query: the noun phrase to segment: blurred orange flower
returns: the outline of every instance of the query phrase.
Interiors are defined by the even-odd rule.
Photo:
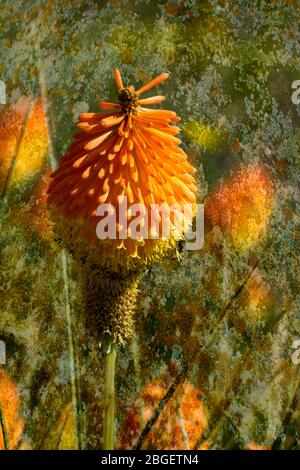
[[[53,179],[49,187],[49,202],[54,208],[54,215],[84,222],[80,235],[95,245],[100,244],[96,234],[96,225],[101,219],[96,213],[97,206],[104,203],[111,204],[116,210],[117,220],[119,220],[119,204],[127,197],[128,205],[143,204],[148,212],[141,221],[141,226],[147,222],[149,236],[141,240],[131,239],[129,230],[125,241],[118,235],[122,227],[117,226],[117,238],[114,242],[120,248],[125,248],[130,255],[137,256],[139,247],[143,250],[152,247],[153,241],[149,240],[151,231],[150,209],[152,204],[166,203],[169,207],[176,203],[182,208],[185,204],[194,205],[196,188],[193,174],[195,170],[187,161],[187,155],[178,147],[180,140],[176,137],[180,128],[169,125],[180,120],[175,112],[158,109],[145,109],[144,105],[161,103],[164,99],[163,95],[142,99],[140,95],[168,78],[168,73],[163,73],[135,92],[134,86],[124,87],[120,73],[117,68],[114,73],[119,93],[119,103],[100,102],[100,107],[108,111],[104,113],[85,113],[80,115],[80,121],[77,125],[80,132],[75,135],[76,141],[70,145],[67,153],[60,161],[58,169],[52,174]],[[129,210],[126,219],[131,220]]]
[[[10,449],[18,449],[24,426],[24,420],[19,415],[20,402],[18,390],[14,383],[7,375],[1,367],[0,370],[0,402],[7,433],[8,440]],[[1,426],[0,427],[0,450],[4,450],[4,441]],[[19,447],[23,449],[27,448],[27,445]]]
[[[242,298],[244,302],[244,305],[248,307],[247,310],[251,314],[251,318],[256,319],[257,317],[261,317],[268,314],[270,310],[270,306],[272,302],[272,294],[270,285],[265,281],[260,271],[256,270],[252,275],[248,282],[245,286]]]
[[[0,181],[1,189],[6,184],[10,185],[14,183],[19,183],[25,181],[35,175],[42,167],[46,158],[49,140],[44,108],[41,100],[32,98],[22,97],[17,102],[10,105],[0,114],[0,127],[1,131],[0,138],[1,153],[0,158],[0,164],[1,168]],[[6,179],[9,174],[9,180]]]
[[[262,451],[267,450],[271,450],[270,447],[266,446],[263,446],[256,443],[250,443],[246,448],[246,450]]]
[[[250,247],[264,234],[274,203],[274,191],[270,177],[266,168],[258,166],[250,166],[237,173],[227,182],[213,195],[209,199],[205,208],[206,216],[212,221],[214,225],[219,225],[222,230],[229,234],[234,245],[238,249],[243,250]]]
[[[165,406],[157,421],[151,430],[143,446],[143,449],[155,449],[176,450],[193,449],[199,438],[203,433],[208,423],[207,415],[204,404],[200,399],[200,391],[189,382],[185,381],[177,389],[174,395]],[[132,406],[129,411],[121,428],[119,449],[132,449],[137,442],[138,438],[147,422],[151,419],[156,407],[167,392],[167,388],[163,385],[161,381],[157,381],[146,386],[141,392],[141,396]]]

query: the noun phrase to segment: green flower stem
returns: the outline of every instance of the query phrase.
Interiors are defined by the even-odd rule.
[[[109,348],[108,352],[105,356],[104,363],[104,418],[103,431],[104,439],[103,450],[114,450],[114,413],[115,405],[114,401],[115,387],[115,374],[116,352],[116,348],[112,340],[110,338],[109,344]]]

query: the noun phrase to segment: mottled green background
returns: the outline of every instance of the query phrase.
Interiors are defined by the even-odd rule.
[[[280,448],[300,449],[300,423],[299,366],[292,364],[292,342],[300,337],[299,282],[296,224],[299,219],[298,200],[300,106],[291,103],[292,82],[300,78],[300,4],[295,1],[138,1],[0,1],[0,77],[7,85],[7,105],[0,105],[0,191],[1,195],[0,274],[0,337],[7,345],[7,359],[0,376],[0,399],[5,399],[4,379],[19,401],[16,412],[22,421],[20,438],[12,439],[11,447],[50,448],[102,448],[103,362],[99,353],[97,332],[91,333],[82,312],[78,276],[72,260],[57,248],[48,232],[44,205],[45,176],[68,147],[79,112],[96,109],[99,99],[116,99],[113,69],[119,66],[125,83],[142,84],[165,70],[171,73],[168,81],[156,89],[167,97],[163,106],[181,115],[182,141],[192,163],[197,166],[198,201],[208,203],[204,248],[196,252],[184,252],[182,261],[151,269],[143,278],[136,317],[136,333],[131,343],[118,351],[116,421],[118,446],[131,447],[167,389],[175,382],[169,401],[161,404],[162,414],[143,442],[144,448],[204,447],[213,449]],[[16,417],[2,404],[7,427],[12,437]],[[176,386],[182,380],[192,392],[184,396]]]

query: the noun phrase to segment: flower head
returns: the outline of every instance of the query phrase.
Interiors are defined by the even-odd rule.
[[[64,228],[70,227],[73,238],[80,239],[97,248],[105,245],[106,254],[125,252],[132,257],[138,257],[157,249],[157,241],[162,238],[161,216],[159,216],[158,232],[153,240],[154,227],[151,215],[151,206],[164,204],[169,207],[175,204],[182,210],[187,204],[194,208],[196,200],[195,196],[196,188],[193,174],[195,170],[187,160],[187,156],[179,146],[180,141],[176,136],[180,129],[172,125],[181,119],[174,112],[160,109],[146,109],[145,105],[161,103],[165,98],[159,95],[148,98],[140,98],[143,93],[168,78],[168,73],[163,73],[146,85],[137,90],[132,86],[124,87],[119,70],[115,69],[114,74],[119,93],[118,103],[100,102],[100,107],[106,112],[81,114],[77,126],[79,132],[74,135],[76,141],[71,144],[65,156],[60,160],[58,169],[52,174],[52,180],[48,192],[48,200],[56,217],[63,218]],[[115,208],[116,232],[114,239],[99,240],[96,233],[96,228],[99,221],[106,221],[107,214],[97,215],[97,207],[104,204],[110,205]],[[139,213],[139,229],[142,234],[138,237],[133,237],[129,226],[134,217],[130,209],[133,204],[143,205],[145,213]],[[126,199],[127,205],[125,212],[125,225],[119,222],[122,203]],[[192,209],[184,221],[190,223],[193,213]],[[170,224],[175,227],[173,211],[170,217]],[[179,230],[181,238],[183,230]],[[171,243],[168,239],[165,244]]]

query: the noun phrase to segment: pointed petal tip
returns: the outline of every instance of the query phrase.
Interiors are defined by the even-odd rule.
[[[115,68],[114,71],[114,76],[118,89],[121,90],[124,88],[121,76],[121,74],[118,68]]]
[[[140,89],[136,91],[136,94],[139,95],[150,89],[155,86],[169,78],[169,73],[165,72],[159,75],[148,83],[140,88]]]

